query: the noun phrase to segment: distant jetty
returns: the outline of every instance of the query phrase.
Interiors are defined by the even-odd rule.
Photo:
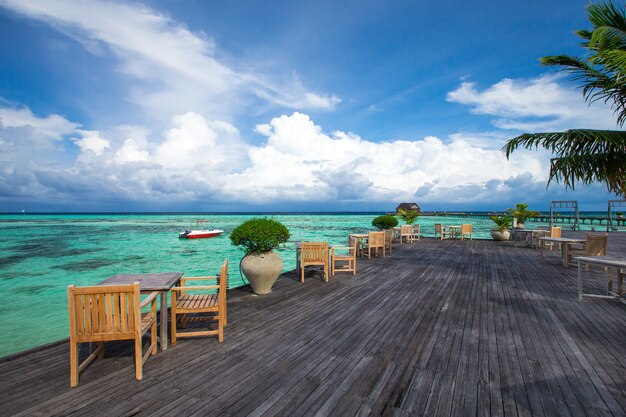
[[[466,218],[488,218],[492,215],[504,215],[508,213],[504,212],[449,212],[421,212],[421,216],[463,217]],[[579,224],[600,225],[608,226],[608,216],[579,214],[578,220]],[[573,215],[565,215],[561,214],[554,216],[554,222],[557,224],[574,224],[576,217]],[[550,215],[540,214],[540,215],[527,218],[530,221],[544,223],[550,223]],[[613,226],[622,227],[626,226],[626,219],[617,217],[612,219]]]

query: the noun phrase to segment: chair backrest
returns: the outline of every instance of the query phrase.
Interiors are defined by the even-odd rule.
[[[436,233],[441,233],[442,231],[442,224],[440,223],[436,223],[434,224],[435,232]]]
[[[551,227],[550,233],[550,237],[555,238],[560,238],[561,236],[561,227]]]
[[[68,288],[68,303],[70,323],[70,338],[77,342],[86,342],[134,339],[141,328],[140,323],[141,319],[140,302],[140,284],[137,283],[126,285],[76,287],[71,284]]]
[[[590,256],[605,256],[607,252],[608,234],[596,234],[588,233],[586,237],[585,248],[585,255]]]
[[[471,234],[472,232],[472,224],[462,224],[461,229],[462,227],[461,233],[464,234]]]
[[[420,231],[420,226],[419,224],[416,224],[412,225],[412,232],[415,233],[419,233]]]
[[[402,225],[400,231],[402,236],[411,235],[413,230],[413,229],[412,225],[408,225],[408,224],[406,225]]]
[[[369,232],[368,242],[368,246],[372,248],[376,247],[380,247],[380,248],[384,247],[385,243],[385,231],[381,231],[379,232]]]
[[[395,234],[393,229],[386,229],[384,230],[385,242],[385,247],[387,247],[391,248],[392,244],[393,244],[394,236]]]
[[[228,259],[226,259],[222,265],[220,269],[219,281],[218,304],[220,309],[226,308],[226,298],[228,279]]]
[[[319,262],[323,263],[327,262],[328,258],[328,242],[302,242],[301,253],[301,258],[303,263],[314,262]]]

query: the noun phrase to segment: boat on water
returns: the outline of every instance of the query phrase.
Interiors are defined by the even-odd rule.
[[[224,231],[220,229],[213,229],[209,230],[204,227],[204,224],[208,222],[207,220],[197,220],[196,225],[197,229],[188,229],[183,232],[179,233],[179,238],[193,239],[200,238],[208,238],[217,236],[221,235]]]

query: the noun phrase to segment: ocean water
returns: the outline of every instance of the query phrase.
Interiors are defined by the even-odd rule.
[[[0,304],[0,357],[68,337],[67,288],[69,284],[92,285],[118,273],[136,273],[182,271],[188,276],[216,274],[225,257],[230,261],[229,286],[234,287],[246,284],[237,269],[244,252],[230,244],[229,233],[238,225],[251,217],[271,217],[285,224],[291,232],[291,240],[278,250],[287,271],[295,269],[295,241],[327,241],[331,244],[345,244],[349,233],[372,231],[371,220],[378,214],[281,214],[277,215],[225,214],[194,215],[164,214],[58,214],[52,215],[0,215],[0,290],[5,296],[5,302]],[[493,223],[488,219],[422,216],[418,220],[423,236],[433,236],[435,222],[447,224],[473,223],[474,238],[490,238],[489,231]],[[178,239],[178,233],[194,225],[196,219],[207,219],[211,228],[225,229],[223,236],[207,239]]]

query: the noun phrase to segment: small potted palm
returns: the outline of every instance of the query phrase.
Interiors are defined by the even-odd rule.
[[[230,238],[233,245],[243,247],[245,255],[240,264],[242,272],[252,287],[255,294],[261,295],[271,293],[271,288],[283,269],[283,262],[279,255],[273,251],[281,244],[286,242],[290,236],[288,229],[281,223],[275,220],[266,218],[253,218],[236,227],[231,233]]]
[[[525,221],[529,218],[534,217],[539,215],[539,211],[533,211],[528,209],[528,204],[524,203],[519,203],[515,205],[515,208],[511,208],[507,209],[507,213],[516,220],[517,226],[520,229],[525,227]]]
[[[496,224],[490,231],[492,238],[497,241],[504,241],[509,240],[510,236],[510,229],[512,221],[512,217],[507,215],[503,216],[497,216],[493,215],[489,218]]]
[[[398,216],[402,218],[406,223],[406,224],[413,225],[414,223],[420,215],[420,211],[412,209],[398,209],[397,214],[398,212]]]

